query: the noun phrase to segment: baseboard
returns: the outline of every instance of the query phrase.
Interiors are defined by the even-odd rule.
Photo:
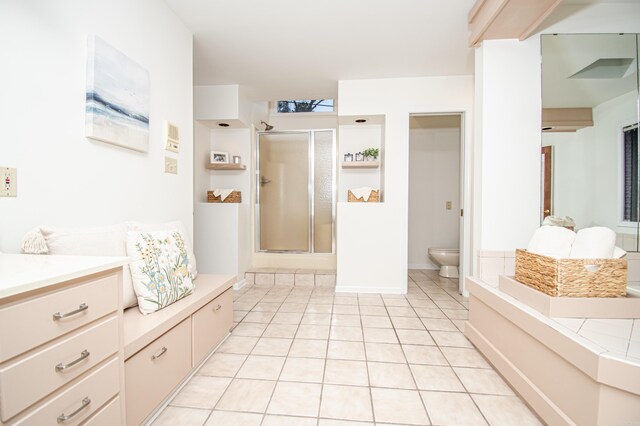
[[[410,264],[408,265],[408,269],[413,269],[432,270],[438,270],[439,268],[434,265],[430,263],[423,263],[419,264]]]
[[[237,291],[238,290],[242,289],[246,284],[246,279],[243,278],[243,279],[237,282],[233,285],[233,289]]]
[[[373,293],[380,294],[378,293],[387,294],[405,294],[401,289],[385,287],[373,287],[351,286],[336,286],[335,291],[337,293],[354,293],[373,294]]]

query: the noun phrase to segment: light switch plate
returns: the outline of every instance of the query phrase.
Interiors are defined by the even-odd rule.
[[[179,130],[178,126],[170,122],[165,120],[163,128],[164,127],[163,131],[165,143],[165,149],[172,152],[179,153],[180,144],[179,137]]]
[[[17,197],[17,168],[0,167],[0,176],[1,180],[0,185],[0,197]]]
[[[447,210],[451,210],[452,208],[452,203],[451,201],[447,201],[446,204],[446,208]]]
[[[177,166],[178,168],[177,159],[169,157],[165,157],[164,162],[164,172],[167,173],[176,174],[178,173]]]

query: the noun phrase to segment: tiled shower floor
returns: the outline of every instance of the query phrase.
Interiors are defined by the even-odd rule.
[[[462,334],[467,314],[467,301],[457,294],[457,282],[439,277],[436,271],[413,271],[409,272],[409,295],[351,294],[336,293],[332,287],[312,287],[248,285],[235,294],[235,327],[229,337],[161,413],[153,425],[357,425],[539,425],[539,421]]]

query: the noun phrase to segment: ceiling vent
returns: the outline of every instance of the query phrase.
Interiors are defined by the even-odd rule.
[[[633,58],[601,58],[579,71],[569,77],[575,79],[618,79],[630,74],[631,65],[635,62]]]

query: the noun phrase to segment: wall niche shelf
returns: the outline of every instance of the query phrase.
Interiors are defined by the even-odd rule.
[[[349,162],[342,162],[342,168],[346,169],[351,168],[379,168],[380,166],[380,161],[353,161]]]
[[[242,164],[228,163],[208,163],[206,166],[207,169],[212,170],[246,170],[246,165]]]

